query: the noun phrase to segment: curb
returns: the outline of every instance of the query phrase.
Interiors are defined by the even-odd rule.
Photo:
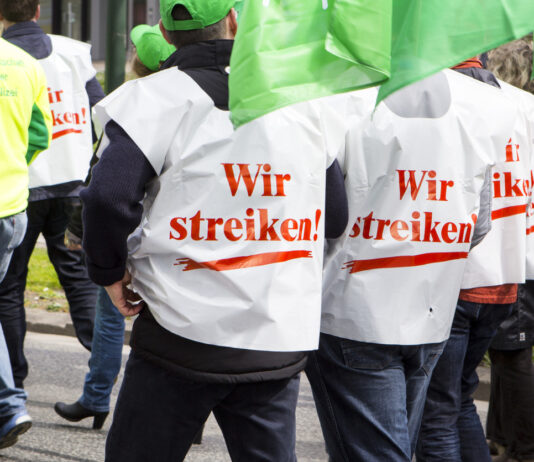
[[[27,331],[49,334],[62,335],[76,337],[75,331],[69,313],[62,313],[50,312],[43,310],[26,308],[26,321]],[[125,331],[124,344],[128,346],[130,339],[133,321],[128,319],[126,320]]]
[[[76,337],[75,331],[69,314],[62,312],[50,312],[45,310],[26,308],[26,326],[28,331],[39,333],[61,335]],[[125,322],[125,328],[124,345],[129,345],[133,321],[128,319]],[[36,244],[37,248],[46,248],[46,242],[42,234],[39,234]]]

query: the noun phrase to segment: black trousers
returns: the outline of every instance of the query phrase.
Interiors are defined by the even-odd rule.
[[[534,367],[532,363],[532,347],[518,350],[489,350],[491,362],[491,391],[487,423],[487,438],[507,447],[507,453],[512,457],[520,460],[534,458]]]
[[[125,370],[124,379],[118,399],[111,428],[106,443],[106,462],[178,462],[183,461],[196,435],[212,411],[220,427],[233,462],[295,462],[296,424],[295,413],[298,395],[300,374],[288,379],[249,383],[209,383],[188,381],[144,359],[132,351]]]
[[[75,331],[80,343],[90,351],[94,321],[97,287],[89,279],[81,251],[69,251],[64,244],[64,235],[69,215],[69,208],[73,200],[72,198],[55,198],[30,202],[27,209],[28,225],[23,242],[14,252],[6,275],[0,286],[0,321],[3,327],[12,367],[15,385],[21,388],[28,373],[28,366],[23,349],[26,326],[24,303],[24,294],[29,261],[39,234],[43,234],[47,245],[48,255],[58,275],[59,280],[66,294]]]

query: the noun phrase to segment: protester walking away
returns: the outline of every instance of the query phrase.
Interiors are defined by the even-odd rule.
[[[333,462],[367,461],[410,462],[414,452],[427,389],[432,372],[448,337],[469,248],[478,243],[489,229],[491,205],[489,166],[510,135],[516,110],[496,89],[447,70],[397,91],[375,107],[376,90],[365,90],[368,111],[349,120],[346,158],[341,164],[345,174],[349,208],[349,226],[341,238],[329,243],[325,261],[320,348],[310,356],[306,371],[311,384],[328,452]]]
[[[46,149],[49,144],[52,124],[48,100],[46,79],[43,71],[36,60],[23,51],[0,38],[0,115],[2,138],[0,146],[0,231],[0,282],[6,273],[13,251],[23,239],[27,221],[25,210],[27,205],[28,189],[28,164],[34,160],[39,152]],[[0,449],[8,447],[16,443],[19,435],[25,432],[31,427],[32,421],[26,410],[25,405],[27,396],[24,390],[15,386],[2,326],[0,323]]]
[[[77,422],[85,418],[93,417],[93,428],[98,430],[102,427],[109,412],[111,391],[119,373],[121,365],[125,323],[123,316],[112,303],[104,288],[100,287],[98,292],[92,348],[89,363],[89,371],[86,375],[82,396],[75,402],[71,404],[57,402],[54,407],[57,414],[70,421]],[[137,25],[131,32],[131,39],[137,49],[132,60],[132,68],[138,77],[146,76],[158,70],[160,66],[176,49],[163,38],[159,26]],[[71,215],[67,229],[68,241],[65,246],[74,248],[81,245],[83,230],[80,204]],[[89,184],[90,174],[85,183]]]
[[[283,108],[234,131],[228,113],[228,65],[237,27],[233,0],[165,0],[160,2],[162,33],[178,49],[166,62],[164,71],[127,83],[95,107],[106,133],[101,158],[93,170],[90,186],[80,194],[84,203],[84,242],[90,275],[95,282],[106,287],[112,301],[123,314],[140,313],[133,326],[131,351],[106,447],[106,461],[183,461],[194,437],[212,410],[219,424],[233,461],[295,461],[295,414],[300,372],[304,367],[308,352],[317,345],[324,227],[328,236],[340,235],[346,223],[346,203],[341,172],[333,157],[343,143],[325,142],[327,126],[338,132],[344,121],[312,102]],[[130,274],[134,291],[142,297],[144,305],[131,305]],[[329,186],[325,209],[325,183],[328,176]]]
[[[29,261],[39,234],[43,234],[47,244],[48,254],[66,294],[75,331],[81,344],[90,351],[92,338],[97,287],[88,278],[81,251],[70,251],[64,246],[63,239],[71,207],[79,200],[78,195],[89,168],[93,143],[91,117],[91,107],[104,96],[91,62],[89,45],[64,37],[45,34],[36,22],[40,14],[39,0],[24,0],[18,1],[0,0],[0,16],[4,25],[3,37],[26,51],[39,61],[44,68],[48,83],[48,96],[53,116],[53,140],[50,147],[30,168],[30,192],[28,208],[28,228],[22,244],[17,248],[5,278],[0,287],[0,319],[3,323],[16,385],[22,387],[28,372],[28,367],[23,348],[26,327],[24,305],[24,293]]]
[[[526,204],[531,191],[530,168],[532,150],[532,134],[526,118],[521,91],[503,82],[499,82],[489,71],[483,69],[480,61],[475,58],[457,67],[457,71],[485,83],[489,90],[501,93],[515,105],[516,111],[512,129],[499,140],[487,129],[482,131],[497,140],[500,144],[492,177],[492,228],[481,244],[470,253],[463,278],[450,337],[434,371],[429,388],[422,421],[417,450],[417,462],[448,460],[452,462],[481,462],[492,461],[472,396],[478,385],[478,376],[476,370],[489,346],[498,327],[508,316],[517,297],[517,284],[525,281],[525,252]],[[499,123],[497,118],[491,124]]]
[[[527,280],[525,284],[519,284],[517,301],[513,306],[512,313],[500,326],[489,350],[491,365],[491,389],[486,426],[486,437],[490,442],[490,451],[497,462],[534,461],[534,425],[533,421],[534,393],[534,373],[532,365],[532,349],[534,333],[534,280]]]
[[[534,241],[532,223],[532,197],[530,197],[527,221],[527,249],[526,284],[519,284],[517,301],[513,306],[512,313],[500,326],[490,346],[489,353],[491,364],[491,388],[486,429],[486,436],[490,441],[490,448],[495,454],[502,453],[495,459],[502,462],[509,461],[534,461],[534,368],[532,362],[532,346],[534,342]],[[488,54],[488,68],[500,79],[520,89],[534,93],[534,81],[530,80],[532,65],[532,36],[503,45]],[[534,98],[522,93],[522,99],[528,106],[527,113],[531,123],[534,128]],[[533,129],[529,138],[533,138]]]

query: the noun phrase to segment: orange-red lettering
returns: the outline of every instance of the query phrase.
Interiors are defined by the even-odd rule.
[[[370,212],[369,216],[364,217],[363,236],[361,236],[365,239],[372,239],[372,235],[370,233],[372,222],[376,220],[374,219],[373,218],[373,212]]]
[[[247,235],[246,240],[256,240],[255,237],[255,220],[252,218],[247,218],[246,220],[245,218],[246,226],[246,233]],[[251,207],[246,210],[246,215],[250,217],[253,217],[254,213],[254,211]]]
[[[434,170],[430,170],[428,174],[429,178],[432,178],[429,180],[427,180],[428,187],[428,191],[427,200],[433,200],[433,201],[437,200],[436,193],[436,181],[434,178],[436,177],[436,173]]]
[[[454,185],[454,181],[450,180],[449,181],[445,180],[440,180],[440,182],[441,188],[439,201],[447,201],[447,188],[449,187],[453,187]]]
[[[390,232],[393,238],[398,241],[405,241],[408,237],[407,235],[403,236],[400,235],[400,231],[408,231],[409,227],[407,223],[401,220],[397,220],[391,223]]]
[[[279,241],[280,239],[276,232],[274,225],[280,220],[275,218],[271,220],[271,224],[269,225],[268,213],[267,209],[259,209],[260,219],[260,236],[259,240],[264,241],[266,240]]]
[[[397,170],[399,177],[399,181],[400,197],[401,201],[409,187],[412,200],[415,200],[417,197],[422,184],[425,177],[428,172],[426,171],[422,171],[422,175],[418,185],[415,176],[416,175],[415,170],[408,170],[409,174],[408,185],[405,177],[406,170]]]
[[[378,240],[383,240],[383,234],[385,226],[389,226],[391,222],[390,221],[390,220],[377,219],[377,230],[375,239]]]
[[[236,181],[234,173],[234,168],[233,168],[235,164],[223,163],[221,164],[224,168],[225,172],[232,196],[235,196],[239,187],[242,178],[247,191],[248,196],[251,196],[254,190],[258,176],[263,165],[264,164],[257,164],[257,170],[253,181],[249,169],[249,164],[237,164],[239,171],[239,175]],[[266,165],[264,168],[268,166]]]
[[[294,231],[298,230],[298,223],[296,220],[292,219],[285,219],[281,224],[281,234],[284,239],[288,241],[293,241],[297,238],[298,234],[298,233],[292,235],[290,231]]]
[[[350,238],[354,238],[358,237],[360,233],[360,229],[359,224],[361,219],[362,218],[358,217],[352,228],[352,232],[349,236]]]
[[[451,222],[448,222],[443,225],[441,233],[442,238],[444,242],[449,243],[453,243],[456,237],[457,236],[455,236],[451,238],[450,233],[456,233],[457,231],[457,225]]]
[[[458,239],[458,243],[469,243],[471,240],[471,234],[472,228],[471,224],[467,223],[461,223],[460,226]]]
[[[216,237],[217,232],[216,227],[217,225],[221,225],[225,222],[222,218],[208,218],[207,221],[208,228],[206,240],[211,241],[215,241],[219,240]]]
[[[312,222],[310,219],[306,218],[307,219],[301,219],[299,225],[299,235],[298,240],[300,241],[304,240],[306,241],[310,241],[311,239]]]
[[[183,225],[179,223],[180,219],[185,225],[187,221],[188,220],[184,217],[176,217],[172,219],[171,218],[170,225],[172,229],[169,235],[169,239],[180,240],[184,240],[187,236],[187,230]],[[174,235],[172,230],[176,231],[178,234],[178,236]]]
[[[290,181],[291,179],[291,175],[287,174],[281,175],[283,174],[276,174],[275,177],[276,178],[277,192],[276,196],[285,196],[284,187],[284,181]]]
[[[229,218],[224,225],[224,233],[227,239],[231,241],[236,241],[242,238],[242,232],[240,235],[236,236],[233,232],[235,230],[242,230],[243,228],[241,221],[236,218]]]
[[[432,212],[424,212],[425,216],[425,229],[423,241],[426,242],[440,242],[439,236],[436,229],[440,223],[439,221],[433,222],[432,217]]]
[[[412,227],[412,237],[411,241],[416,242],[420,242],[420,223],[419,221],[411,221]],[[420,213],[416,211],[412,213],[412,217],[416,220],[420,219]]]
[[[194,240],[200,240],[204,239],[200,236],[200,225],[203,220],[205,219],[201,218],[201,214],[200,209],[194,216],[190,218],[191,226],[191,238]]]

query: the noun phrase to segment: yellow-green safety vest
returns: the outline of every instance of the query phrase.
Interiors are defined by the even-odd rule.
[[[0,218],[10,216],[25,210],[28,196],[28,164],[35,158],[37,154],[49,146],[52,122],[49,107],[46,78],[40,64],[26,52],[0,38],[0,123],[2,138],[0,145]]]

